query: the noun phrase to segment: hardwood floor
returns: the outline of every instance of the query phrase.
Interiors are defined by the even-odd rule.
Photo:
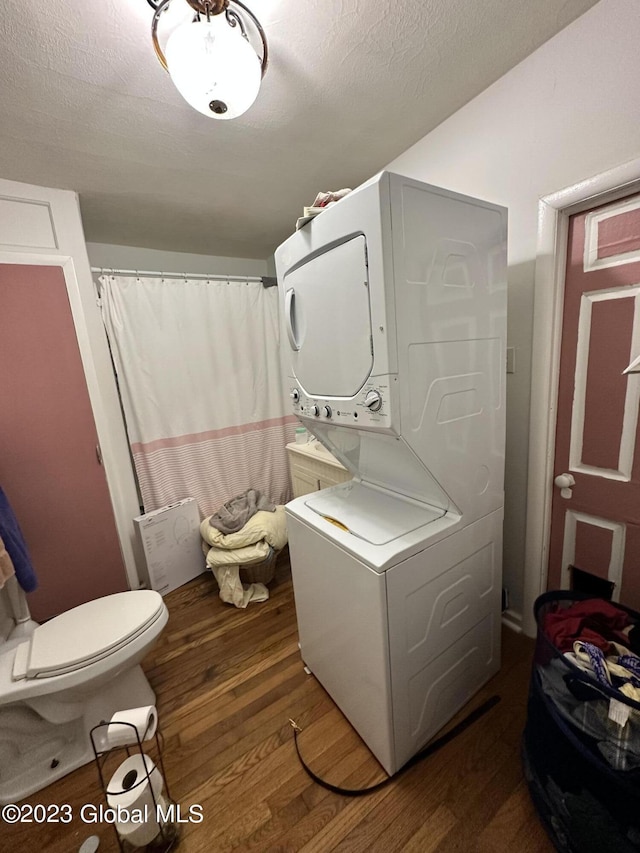
[[[523,777],[519,755],[533,641],[504,630],[502,669],[459,716],[497,692],[502,702],[457,738],[375,794],[357,798],[340,797],[311,782],[296,758],[290,716],[303,728],[299,742],[304,756],[318,774],[343,787],[362,787],[386,776],[322,687],[303,670],[299,654],[290,574],[286,551],[281,556],[269,600],[241,611],[220,603],[212,576],[204,575],[165,597],[171,618],[159,642],[143,664],[157,697],[165,770],[172,797],[180,803],[183,818],[193,804],[202,806],[203,821],[183,824],[178,850],[188,853],[222,853],[226,851],[303,851],[310,853],[369,851],[431,853],[486,851],[544,853],[554,850],[534,812]],[[75,817],[71,824],[0,826],[0,851],[37,850],[46,853],[75,853],[89,835],[100,835],[99,853],[119,851],[112,827],[106,824],[84,824],[79,817],[81,805],[102,803],[96,769],[91,763],[28,799],[32,803],[70,803]]]

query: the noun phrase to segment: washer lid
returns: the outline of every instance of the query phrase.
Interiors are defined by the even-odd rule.
[[[355,481],[351,481],[339,487],[312,493],[304,500],[307,507],[341,529],[372,545],[384,545],[399,539],[445,515],[446,510],[435,508],[390,491]]]
[[[153,623],[164,606],[160,594],[152,590],[137,590],[109,595],[83,604],[64,613],[36,628],[31,638],[26,677],[43,677],[77,669],[105,656],[123,645]]]

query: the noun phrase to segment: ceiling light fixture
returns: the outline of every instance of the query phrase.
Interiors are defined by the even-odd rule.
[[[185,0],[147,0],[154,10],[152,25],[152,38],[156,55],[182,96],[194,109],[207,116],[219,119],[231,119],[242,115],[255,101],[268,64],[268,48],[265,34],[257,18],[240,0],[186,0],[194,14],[177,26],[169,36],[163,52],[160,46],[158,35],[158,22],[173,1],[184,5]],[[259,57],[249,38],[250,33],[256,41],[256,33],[262,44],[262,58]]]

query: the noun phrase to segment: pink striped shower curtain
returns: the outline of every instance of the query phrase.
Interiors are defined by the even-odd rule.
[[[287,413],[280,363],[277,288],[264,288],[259,281],[211,281],[179,278],[152,278],[104,274],[100,279],[102,312],[117,376],[132,453],[145,513],[185,497],[195,497],[203,517],[213,513],[226,501],[250,488],[258,489],[275,503],[285,503],[291,496],[285,444],[293,440],[296,419]]]

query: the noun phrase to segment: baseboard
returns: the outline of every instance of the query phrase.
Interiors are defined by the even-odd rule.
[[[504,626],[518,633],[522,633],[522,616],[520,613],[509,608],[502,613],[502,622]]]

